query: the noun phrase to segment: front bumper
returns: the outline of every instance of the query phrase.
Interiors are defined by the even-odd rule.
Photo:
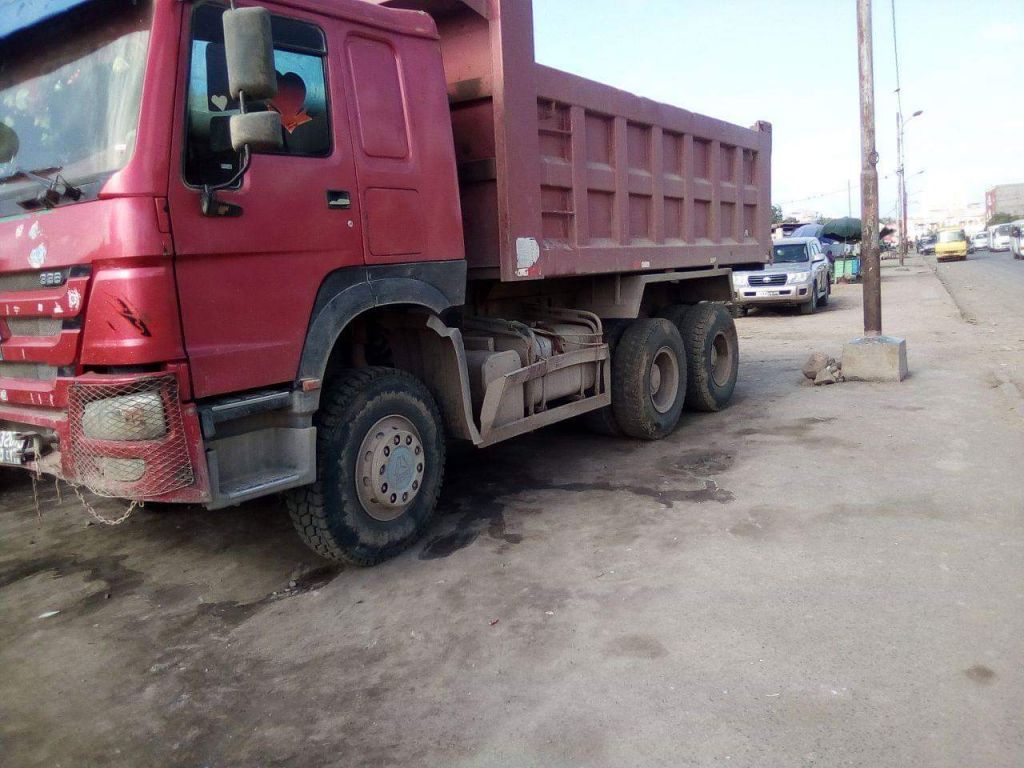
[[[189,390],[181,385],[184,368],[164,373],[128,375],[87,375],[44,382],[0,378],[0,430],[18,433],[32,449],[24,454],[21,468],[34,473],[51,476],[88,488],[99,495],[136,500],[175,503],[206,503],[211,498],[203,442],[195,404],[182,402],[179,392]],[[94,416],[103,399],[138,397],[139,392],[147,392],[151,401],[162,404],[163,433],[144,440],[97,439],[83,426],[86,409]],[[145,417],[129,407],[118,414],[131,427],[131,420]]]
[[[749,306],[779,304],[801,304],[808,301],[811,291],[810,284],[789,284],[771,287],[734,286],[734,303],[743,306]]]

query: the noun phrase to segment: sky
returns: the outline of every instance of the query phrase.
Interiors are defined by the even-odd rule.
[[[538,61],[651,98],[746,126],[765,119],[773,124],[773,199],[787,211],[809,210],[837,216],[848,214],[847,184],[852,182],[853,216],[859,210],[860,142],[855,0],[548,0],[534,0]],[[904,117],[923,109],[923,114],[906,124],[908,205],[910,217],[929,209],[983,203],[985,190],[997,184],[1024,182],[1024,0],[895,0]],[[896,215],[896,87],[891,0],[873,0],[877,142],[882,216]]]

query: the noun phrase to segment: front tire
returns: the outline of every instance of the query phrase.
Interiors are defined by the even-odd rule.
[[[826,284],[824,293],[818,298],[817,302],[817,306],[822,308],[827,306],[829,302],[831,289],[831,281],[826,276]]]
[[[440,413],[428,389],[411,375],[394,369],[373,367],[346,371],[326,386],[317,419],[317,478],[314,484],[288,493],[287,503],[295,527],[305,543],[324,558],[362,566],[372,566],[394,556],[411,546],[422,534],[432,518],[443,479],[445,444]]]
[[[810,315],[814,313],[816,309],[818,301],[817,296],[817,282],[811,287],[811,294],[809,300],[799,305],[799,310],[801,315]]]

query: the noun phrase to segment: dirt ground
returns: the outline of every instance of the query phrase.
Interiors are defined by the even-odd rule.
[[[38,519],[26,479],[5,477],[0,492],[0,764],[7,766],[339,766],[913,766],[975,768],[1024,765],[1024,472],[1024,423],[995,377],[1006,338],[965,320],[931,269],[916,259],[907,270],[884,269],[886,329],[908,337],[912,378],[900,385],[803,386],[799,367],[813,349],[838,354],[861,325],[860,286],[839,286],[827,311],[804,318],[793,312],[761,312],[739,320],[743,359],[735,405],[719,415],[687,415],[677,433],[657,444],[597,438],[569,424],[481,452],[455,449],[437,521],[423,543],[396,560],[371,570],[338,569],[305,551],[276,499],[215,513],[194,509],[147,508],[116,529],[91,525],[76,502],[57,504],[49,487]]]

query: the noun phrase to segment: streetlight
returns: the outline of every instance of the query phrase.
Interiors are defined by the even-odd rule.
[[[907,252],[908,220],[905,166],[905,139],[904,134],[906,125],[914,119],[922,115],[924,110],[917,110],[910,117],[904,120],[901,110],[897,113],[898,131],[898,175],[899,179],[898,196],[900,211],[900,242],[899,259],[900,267],[904,265]]]

